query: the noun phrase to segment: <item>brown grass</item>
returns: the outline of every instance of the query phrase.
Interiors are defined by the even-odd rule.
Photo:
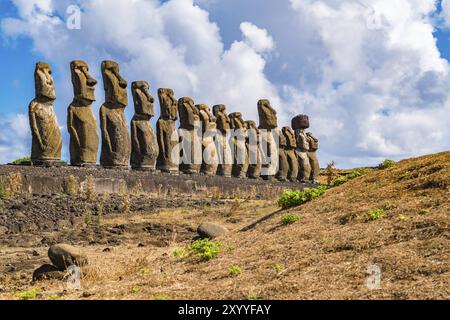
[[[236,231],[222,239],[224,246],[218,258],[206,263],[179,260],[172,254],[175,249],[185,247],[187,243],[171,243],[168,247],[139,249],[134,246],[118,247],[107,253],[102,253],[99,248],[85,248],[91,261],[83,280],[83,290],[92,294],[89,299],[152,299],[163,296],[173,299],[422,299],[450,299],[450,215],[450,152],[402,161],[390,169],[375,171],[328,191],[324,196],[300,207],[278,213],[245,232]],[[238,202],[222,213],[205,210],[188,213],[165,211],[151,218],[165,220],[188,219],[187,223],[197,223],[210,215],[223,223],[246,212],[255,220],[275,209],[256,202]],[[366,285],[368,267],[375,264],[382,270],[381,290],[370,290]],[[61,294],[60,284],[50,282],[43,285],[45,296]],[[280,218],[288,213],[298,214],[301,220],[289,226],[281,225]],[[383,209],[386,216],[372,221],[365,219],[369,210]],[[238,275],[230,275],[229,267],[238,265],[243,271]],[[62,298],[80,298],[81,292],[63,294]]]

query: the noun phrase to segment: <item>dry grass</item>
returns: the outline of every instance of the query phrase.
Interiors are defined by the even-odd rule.
[[[182,248],[187,244],[174,242],[163,248],[141,248],[120,246],[105,254],[100,248],[86,248],[91,262],[83,280],[83,290],[89,293],[86,297],[93,299],[152,299],[163,296],[172,299],[412,299],[450,299],[450,215],[450,152],[406,160],[387,170],[377,170],[329,191],[323,196],[300,207],[281,212],[245,232],[234,232],[220,240],[225,244],[218,258],[206,263],[179,260],[171,254],[177,248]],[[231,203],[225,210],[206,209],[187,212],[172,210],[163,211],[150,218],[159,221],[186,223],[194,225],[206,218],[224,222],[244,216],[240,226],[248,222],[248,216],[255,220],[275,209],[271,203],[248,202]],[[381,289],[372,291],[366,286],[368,266],[377,264],[382,270]],[[41,285],[45,298],[62,292],[60,283],[48,282]],[[297,214],[301,220],[285,227],[279,220],[285,214]],[[386,215],[373,221],[365,219],[369,210],[383,209]],[[82,292],[66,292],[61,298],[80,298]],[[229,266],[239,266],[241,271],[238,277],[230,275]]]

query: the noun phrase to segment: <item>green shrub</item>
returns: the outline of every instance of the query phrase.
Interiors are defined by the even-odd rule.
[[[190,256],[194,255],[195,256],[199,258],[203,261],[208,261],[217,257],[223,244],[222,242],[217,242],[211,241],[208,239],[202,239],[194,242],[188,247],[189,255]]]
[[[383,162],[378,165],[378,169],[386,169],[391,167],[395,165],[397,163],[394,161],[389,159],[385,159]]]
[[[289,225],[294,223],[300,220],[300,218],[298,216],[293,214],[288,214],[290,215],[286,215],[281,218],[281,223],[284,225]]]
[[[282,264],[277,263],[277,264],[274,265],[274,268],[277,273],[279,273],[285,269],[285,266]]]
[[[41,293],[40,289],[39,289],[36,288],[29,291],[19,292],[16,293],[16,297],[21,300],[32,300],[36,299],[39,294]]]
[[[241,268],[239,266],[235,265],[231,266],[230,266],[228,270],[229,270],[230,275],[235,276],[237,276],[241,274],[242,272]]]
[[[166,301],[171,299],[167,296],[161,295],[163,296],[156,296],[155,295],[154,300],[161,301]]]
[[[30,164],[31,162],[31,158],[29,157],[23,157],[25,158],[18,159],[12,162],[11,164],[16,165],[23,165]]]
[[[331,187],[336,187],[341,185],[349,181],[359,177],[369,172],[371,170],[365,169],[357,169],[359,170],[355,170],[350,173],[340,177],[333,181],[333,182],[331,185]]]
[[[304,191],[285,190],[282,196],[278,199],[277,204],[283,209],[287,209],[293,207],[299,206],[320,196],[324,194],[327,189],[325,186],[321,186],[321,187],[309,189],[305,189]]]
[[[373,209],[375,210],[371,210],[367,213],[366,220],[369,221],[374,221],[383,218],[385,215],[385,211],[382,209]]]

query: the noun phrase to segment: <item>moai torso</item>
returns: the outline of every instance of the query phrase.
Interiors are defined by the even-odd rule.
[[[288,176],[289,169],[289,165],[287,157],[286,148],[287,150],[287,140],[282,131],[278,130],[277,130],[279,141],[279,168],[276,177],[279,181],[286,181]]]
[[[234,153],[234,157],[232,173],[233,176],[239,178],[245,178],[247,174],[248,166],[248,153],[246,144],[247,134],[247,128],[245,122],[242,117],[242,113],[237,112],[230,114],[231,126],[234,136],[233,141]]]
[[[159,149],[159,153],[157,163],[157,169],[165,172],[174,173],[178,173],[179,152],[173,149],[178,147],[178,135],[176,127],[176,121],[178,118],[178,106],[177,101],[174,96],[174,93],[172,89],[161,88],[157,91],[161,109],[161,115],[157,123],[157,138]]]
[[[296,151],[298,159],[299,165],[299,169],[298,180],[302,182],[307,182],[310,180],[311,172],[311,168],[310,161],[308,156],[308,152],[310,147],[307,135],[305,131],[309,126],[309,120],[308,116],[304,115],[300,115],[293,118],[292,123],[292,127],[295,131],[296,142],[297,146]]]
[[[72,81],[74,92],[74,98],[71,104],[68,108],[67,124],[70,137],[70,153],[71,165],[76,166],[95,165],[97,161],[97,157],[99,141],[97,122],[95,118],[91,107],[95,99],[95,88],[97,81],[90,76],[88,65],[82,61],[72,61],[71,66]]]
[[[228,136],[230,132],[231,128],[231,122],[230,117],[226,114],[226,105],[215,105],[213,108],[213,113],[216,119],[217,129],[220,132],[218,141],[216,142],[218,154],[219,164],[217,172],[218,175],[226,177],[231,177],[232,173],[232,168],[233,160],[231,148],[229,138]]]
[[[62,138],[56,115],[54,111],[53,104],[56,98],[53,80],[51,73],[51,67],[47,63],[39,62],[36,66],[34,77],[35,77],[35,99],[29,104],[29,118],[32,135],[32,146],[31,159],[33,164],[38,165],[45,165],[54,162],[58,162],[61,160]]]
[[[195,107],[194,101],[191,98],[185,97],[178,100],[178,109],[180,120],[180,129],[179,133],[182,144],[182,153],[183,157],[180,166],[180,171],[187,174],[192,174],[199,173],[201,167],[202,161],[201,135],[202,133],[200,129],[200,116],[198,108]]]
[[[247,133],[248,131],[247,138],[247,148],[249,156],[249,166],[247,172],[247,176],[252,179],[256,179],[260,178],[261,174],[261,153],[259,143],[259,131],[254,121],[246,121]]]
[[[308,157],[310,162],[311,170],[310,180],[314,183],[319,183],[320,167],[319,161],[317,153],[319,147],[318,142],[318,138],[314,137],[312,133],[308,132],[307,134],[309,145]]]
[[[217,129],[216,118],[211,112],[210,108],[204,104],[200,104],[196,106],[199,111],[200,121],[202,125],[202,149],[203,159],[201,169],[201,173],[207,175],[214,175],[217,173],[218,163],[217,146],[216,148],[215,140],[217,137]]]
[[[281,130],[286,140],[286,155],[289,167],[288,175],[287,178],[292,182],[296,181],[298,177],[298,172],[299,166],[296,152],[297,144],[294,131],[289,127],[285,127]]]
[[[262,175],[264,179],[271,179],[277,172],[279,157],[279,152],[277,143],[278,135],[276,129],[278,126],[278,122],[276,110],[270,104],[269,100],[265,99],[258,101],[258,110],[260,125],[259,127],[261,136],[261,142],[262,160],[263,164],[262,169]]]
[[[102,71],[105,93],[105,102],[100,110],[100,119],[102,135],[102,140],[101,165],[107,168],[128,168],[131,151],[131,142],[124,110],[128,104],[127,87],[127,82],[120,74],[119,65],[111,61],[104,61],[102,64]]]
[[[132,91],[135,110],[135,114],[131,122],[131,138],[132,144],[131,163],[131,167],[136,170],[154,171],[156,167],[156,163],[159,152],[156,136],[149,120],[154,116],[154,99],[149,92],[149,84],[144,81],[132,82]]]

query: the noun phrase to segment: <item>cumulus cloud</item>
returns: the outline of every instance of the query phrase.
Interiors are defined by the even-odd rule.
[[[11,115],[7,116],[0,114],[0,163],[6,163],[22,157],[30,153],[31,143],[31,134],[28,121],[28,116],[24,114]]]
[[[72,94],[68,64],[72,59],[84,59],[90,64],[93,75],[100,79],[100,60],[113,59],[121,64],[124,76],[129,80],[149,80],[154,94],[157,87],[173,87],[177,96],[192,96],[197,102],[211,104],[226,103],[230,111],[242,111],[246,119],[257,119],[256,101],[260,98],[270,98],[280,114],[280,125],[286,125],[294,115],[305,112],[312,117],[312,130],[320,138],[322,166],[334,158],[342,166],[374,164],[384,157],[400,158],[449,149],[450,133],[448,127],[450,104],[448,89],[450,83],[448,62],[441,58],[433,33],[435,29],[433,17],[437,10],[435,0],[292,0],[288,2],[249,0],[245,2],[238,0],[216,1],[171,0],[166,2],[155,0],[76,0],[12,0],[19,10],[19,16],[2,20],[2,32],[11,37],[26,35],[33,40],[34,50],[45,57],[56,68],[58,100],[56,108],[60,119],[65,119],[65,107],[70,103]],[[83,9],[81,30],[67,30],[63,19],[67,5],[76,3]],[[241,31],[232,39],[222,39],[229,29]],[[104,98],[100,84],[97,91],[97,109]],[[442,2],[443,9],[450,7],[447,0]],[[221,16],[220,23],[212,21],[215,16]]]

